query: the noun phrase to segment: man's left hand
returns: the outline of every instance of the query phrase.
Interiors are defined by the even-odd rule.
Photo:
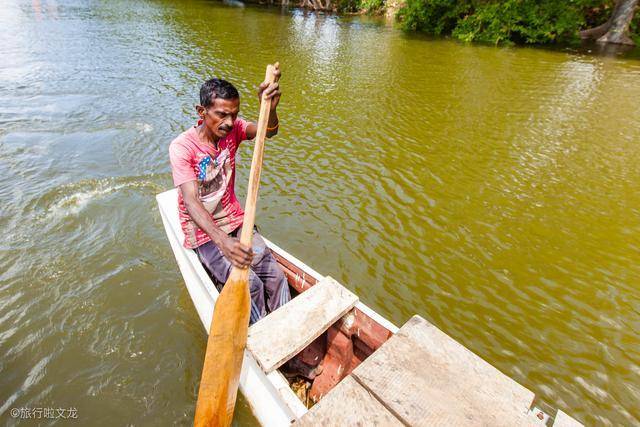
[[[276,82],[271,84],[266,81],[260,84],[258,88],[258,96],[261,104],[263,92],[267,100],[268,99],[271,99],[271,110],[275,110],[279,102],[281,94],[278,81],[281,75],[282,74],[278,66],[275,71]]]

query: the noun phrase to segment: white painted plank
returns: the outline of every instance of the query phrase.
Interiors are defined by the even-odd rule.
[[[293,424],[297,427],[357,426],[403,427],[402,423],[396,418],[389,411],[352,377],[347,376],[317,404],[312,408],[300,419]]]
[[[553,427],[583,427],[583,424],[579,422],[559,409],[556,415],[554,420]]]
[[[358,301],[356,296],[330,277],[326,277],[312,287],[250,327],[247,342],[247,347],[252,353],[264,372],[268,373],[277,368],[308,345],[331,325],[355,306]]]
[[[393,413],[406,424],[414,426],[475,425],[508,426],[536,425],[527,415],[534,398],[534,394],[499,371],[419,316],[413,316],[400,330],[359,366],[351,374]]]

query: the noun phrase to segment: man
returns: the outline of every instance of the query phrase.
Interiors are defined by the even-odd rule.
[[[235,195],[235,153],[242,140],[251,140],[256,136],[257,124],[238,117],[240,102],[238,91],[232,84],[224,80],[214,78],[205,82],[200,89],[200,104],[195,107],[199,118],[197,125],[184,132],[171,142],[169,150],[174,184],[178,189],[178,206],[181,225],[185,235],[184,246],[193,249],[206,269],[219,284],[225,284],[233,265],[240,268],[250,266],[251,324],[290,300],[290,294],[286,278],[261,236],[254,230],[252,248],[243,246],[238,239],[244,213]],[[270,138],[278,133],[279,122],[276,110],[281,94],[278,83],[269,84],[265,82],[259,86],[258,96],[261,100],[263,93],[272,100],[266,135]],[[276,77],[281,74],[277,68]]]

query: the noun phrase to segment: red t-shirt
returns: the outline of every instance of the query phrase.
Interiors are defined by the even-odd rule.
[[[244,213],[236,197],[234,188],[235,176],[235,156],[238,146],[246,137],[247,121],[239,118],[234,123],[232,131],[223,139],[219,140],[217,151],[212,145],[202,142],[199,137],[195,126],[184,132],[171,142],[169,150],[174,186],[178,187],[178,206],[180,222],[185,235],[184,246],[193,249],[211,240],[209,236],[193,222],[186,209],[179,186],[185,182],[197,181],[199,198],[214,221],[225,233],[230,233],[242,224]]]

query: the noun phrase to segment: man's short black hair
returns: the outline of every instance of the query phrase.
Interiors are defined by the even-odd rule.
[[[236,88],[232,84],[225,80],[216,78],[209,79],[201,86],[200,93],[200,103],[203,107],[207,107],[211,106],[216,98],[228,100],[239,98],[239,94]]]

